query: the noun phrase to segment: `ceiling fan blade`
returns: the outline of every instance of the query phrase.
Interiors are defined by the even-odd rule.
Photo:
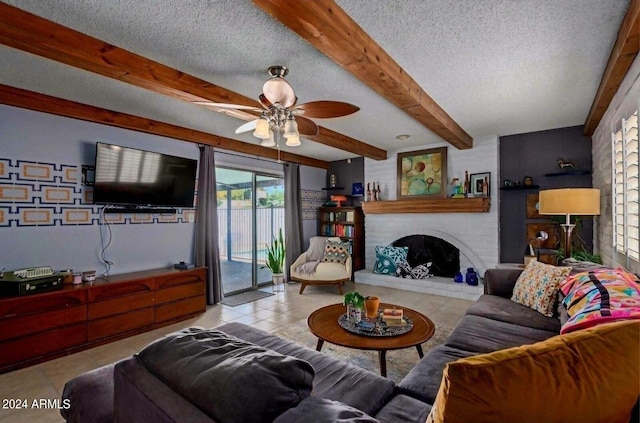
[[[219,103],[204,101],[194,101],[193,104],[203,105],[204,106],[214,108],[227,109],[246,110],[257,111],[259,112],[263,110],[256,107],[252,106],[224,103]]]
[[[294,109],[293,113],[297,115],[301,114],[306,117],[317,118],[329,118],[346,116],[354,113],[360,110],[360,108],[354,105],[348,103],[333,101],[314,101],[299,105]]]
[[[280,77],[273,77],[265,82],[263,86],[263,95],[273,104],[278,103],[286,108],[292,107],[296,101],[296,97],[293,89],[287,81]]]
[[[258,120],[259,119],[255,119],[255,120],[250,121],[242,125],[235,130],[235,133],[238,134],[246,132],[253,130],[255,130]]]
[[[319,130],[317,125],[311,120],[300,116],[296,116],[295,119],[297,123],[298,127],[298,132],[302,135],[317,135]]]
[[[259,98],[259,101],[265,109],[267,109],[272,106],[272,103],[266,98],[264,94],[260,94],[258,98]]]

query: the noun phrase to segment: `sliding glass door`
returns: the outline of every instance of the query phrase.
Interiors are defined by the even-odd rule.
[[[267,247],[280,228],[284,228],[284,180],[277,176],[267,175],[251,171],[217,167],[216,172],[219,235],[218,236],[223,290],[225,295],[256,288],[262,284],[271,283],[271,273],[264,266]]]

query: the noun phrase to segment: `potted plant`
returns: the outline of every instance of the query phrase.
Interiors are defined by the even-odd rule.
[[[356,291],[345,294],[344,298],[343,303],[347,308],[347,315],[349,319],[356,323],[360,322],[362,319],[362,313],[365,307],[365,297]]]
[[[269,269],[272,273],[272,281],[275,288],[284,283],[284,267],[285,255],[286,249],[282,229],[280,228],[277,238],[273,237],[273,243],[267,247],[267,251],[265,267]]]

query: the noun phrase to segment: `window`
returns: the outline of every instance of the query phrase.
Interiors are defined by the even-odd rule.
[[[640,261],[639,210],[639,150],[638,127],[638,113],[637,109],[634,113],[622,119],[613,133],[613,188],[614,246],[616,250],[628,263],[629,259]]]

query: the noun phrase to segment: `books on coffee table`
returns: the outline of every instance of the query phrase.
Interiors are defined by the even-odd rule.
[[[406,320],[403,317],[403,310],[394,308],[395,309],[384,309],[382,319],[386,324],[388,326],[403,326],[407,324]]]

